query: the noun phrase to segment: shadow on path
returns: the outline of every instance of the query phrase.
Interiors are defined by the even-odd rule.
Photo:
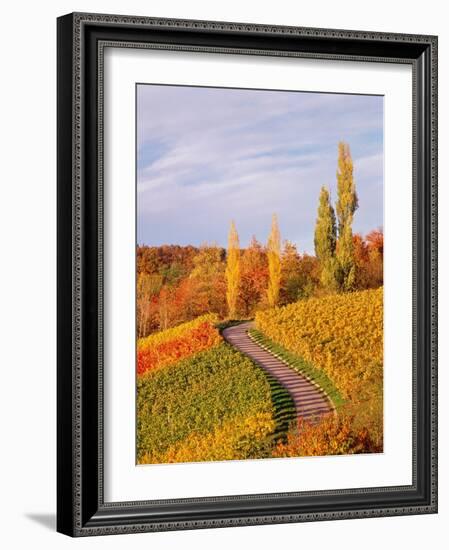
[[[322,415],[333,411],[326,396],[320,391],[318,387],[296,371],[291,368],[271,353],[263,348],[249,337],[248,330],[253,327],[253,322],[246,322],[241,324],[224,329],[222,335],[228,343],[250,358],[266,372],[271,382],[273,404],[275,408],[279,429],[283,428],[296,414],[297,418],[319,419]],[[289,393],[294,409],[293,414],[286,402],[276,396],[281,394],[279,384]]]

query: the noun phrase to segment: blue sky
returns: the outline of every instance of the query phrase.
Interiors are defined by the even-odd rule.
[[[313,253],[313,236],[319,192],[322,185],[329,186],[334,202],[336,198],[337,147],[340,139],[349,143],[354,163],[354,173],[360,206],[354,217],[354,231],[364,233],[383,225],[383,97],[353,95],[153,85],[137,85],[137,243],[146,245],[215,243],[226,246],[230,221],[235,220],[242,247],[246,246],[254,234],[263,244],[267,240],[273,212],[277,214],[282,237],[295,243],[299,251]]]

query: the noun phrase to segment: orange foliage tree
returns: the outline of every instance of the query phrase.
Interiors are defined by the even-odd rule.
[[[244,316],[250,316],[254,314],[256,308],[264,298],[268,282],[268,269],[266,251],[253,235],[250,245],[243,251],[241,259],[241,267],[239,302],[239,308]]]
[[[354,235],[353,240],[355,262],[357,267],[356,272],[356,288],[360,289],[375,288],[383,285],[383,233],[381,229],[371,231],[364,239],[360,234]]]

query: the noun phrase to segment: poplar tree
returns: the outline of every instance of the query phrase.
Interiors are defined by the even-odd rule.
[[[352,290],[354,286],[356,275],[356,265],[354,253],[352,226],[354,214],[358,206],[358,202],[353,175],[353,163],[350,152],[349,145],[340,141],[338,148],[337,192],[337,197],[336,210],[338,222],[338,237],[336,249],[336,257],[338,265],[338,281],[341,290],[346,291]]]
[[[267,247],[268,266],[269,276],[267,295],[269,306],[273,307],[277,305],[279,298],[279,294],[281,282],[281,238],[276,214],[273,214],[272,219],[271,231],[269,237]]]
[[[330,194],[327,188],[323,186],[320,190],[318,211],[315,228],[314,240],[315,254],[320,262],[321,271],[320,276],[320,280],[323,287],[333,291],[337,287],[336,272],[336,260],[335,256],[336,246],[336,220],[335,213],[330,200]]]
[[[227,289],[226,296],[229,316],[231,319],[236,317],[237,304],[240,280],[240,258],[239,237],[234,222],[232,220],[228,237],[228,243],[227,260],[225,274],[227,285]]]

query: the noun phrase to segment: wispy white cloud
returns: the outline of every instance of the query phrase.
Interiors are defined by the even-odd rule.
[[[235,218],[244,246],[253,234],[263,241],[269,228],[271,212],[276,211],[279,215],[283,236],[296,242],[301,250],[312,251],[313,231],[318,192],[321,185],[329,185],[335,196],[335,179],[338,141],[342,139],[350,143],[354,160],[360,207],[355,220],[355,229],[363,232],[382,224],[383,145],[382,140],[382,98],[370,96],[200,88],[144,85],[138,89],[138,237],[139,243],[158,244],[166,243],[197,244],[206,240],[225,244],[229,221]]]

